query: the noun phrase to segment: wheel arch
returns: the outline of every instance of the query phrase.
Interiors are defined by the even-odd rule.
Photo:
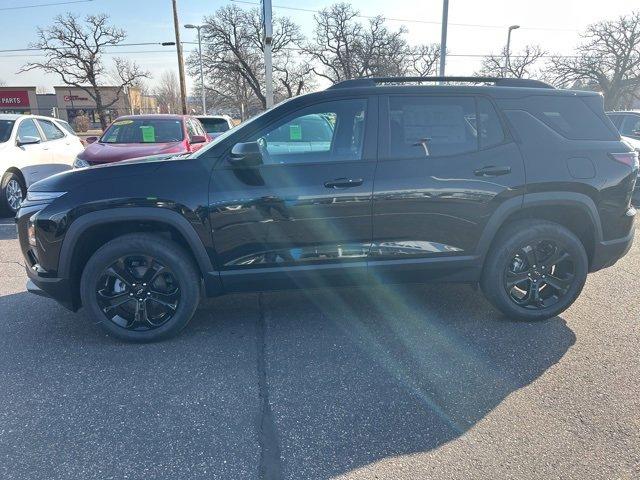
[[[19,168],[13,166],[6,169],[2,176],[2,179],[8,173],[12,173],[16,175],[21,179],[22,185],[25,189],[28,187],[25,176]]]
[[[602,240],[602,229],[597,208],[593,200],[585,194],[574,192],[545,192],[543,193],[533,193],[509,200],[499,207],[489,220],[478,245],[478,251],[482,259],[486,258],[493,242],[504,228],[513,222],[525,219],[537,219],[550,221],[561,225],[567,228],[579,238],[585,248],[590,264],[593,258],[594,250],[597,243]]]
[[[165,235],[183,247],[191,257],[202,278],[206,280],[214,268],[203,244],[194,228],[185,217],[174,211],[155,207],[132,207],[102,210],[85,214],[72,222],[66,233],[62,244],[58,266],[58,277],[70,279],[75,296],[78,301],[77,293],[79,285],[79,280],[87,260],[99,248],[111,240],[126,233],[143,232]]]

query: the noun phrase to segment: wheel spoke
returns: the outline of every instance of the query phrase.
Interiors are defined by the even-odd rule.
[[[161,305],[167,309],[174,311],[177,309],[177,302],[173,302],[164,300],[165,299],[159,298],[162,297],[155,292],[151,292],[151,295],[149,296],[147,300],[158,304]]]
[[[555,252],[547,259],[541,262],[547,269],[551,269],[552,267],[557,265],[570,258],[570,255],[566,252],[558,248],[556,248]]]
[[[526,259],[529,268],[533,267],[537,262],[535,250],[532,246],[528,245],[520,249],[519,253],[522,258]]]
[[[104,313],[106,313],[127,303],[132,300],[129,296],[125,298],[110,304],[105,307],[102,308]]]
[[[569,289],[572,284],[574,276],[571,274],[567,274],[564,278],[560,278],[554,275],[548,274],[545,279],[545,283],[558,291],[559,293],[564,294]]]
[[[167,271],[166,267],[160,264],[150,257],[150,260],[148,260],[147,270],[144,273],[142,281],[150,285],[163,273]]]
[[[517,273],[509,271],[508,270],[506,278],[506,283],[507,289],[510,289],[517,285],[529,280],[528,272],[526,271]]]
[[[524,300],[524,304],[527,305],[540,306],[541,303],[540,298],[539,284],[531,282],[527,295]]]

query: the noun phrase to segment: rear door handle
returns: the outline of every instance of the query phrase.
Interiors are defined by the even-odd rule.
[[[339,178],[333,180],[327,181],[323,184],[327,188],[339,189],[342,188],[349,188],[359,186],[363,184],[363,179],[361,178],[354,179],[344,178]]]
[[[491,177],[496,176],[505,175],[511,173],[511,166],[487,166],[474,170],[474,174],[477,176]]]

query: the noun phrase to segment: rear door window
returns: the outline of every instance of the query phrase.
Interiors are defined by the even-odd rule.
[[[64,138],[65,135],[62,130],[55,125],[49,121],[39,119],[37,120],[45,135],[47,140],[54,140]]]
[[[478,123],[479,145],[480,149],[487,149],[503,143],[505,140],[505,134],[499,117],[492,103],[487,98],[479,97],[477,105],[478,110],[477,115]]]
[[[478,151],[478,145],[475,98],[469,97],[390,96],[389,101],[389,111],[390,157],[395,159],[455,155]]]

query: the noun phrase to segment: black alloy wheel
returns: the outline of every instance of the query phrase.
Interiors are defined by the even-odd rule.
[[[544,240],[525,244],[513,257],[505,269],[504,286],[511,300],[521,307],[529,309],[543,309],[553,306],[565,296],[570,289],[575,278],[575,266],[571,256],[568,252],[554,241]]]
[[[132,233],[115,238],[98,249],[85,264],[80,283],[80,295],[82,303],[91,319],[109,334],[122,340],[134,342],[150,342],[167,339],[176,335],[189,323],[199,305],[202,283],[202,278],[196,263],[187,251],[177,243],[161,235],[150,233]]]
[[[578,297],[585,283],[589,267],[589,260],[583,243],[575,234],[562,225],[544,220],[530,219],[516,221],[506,226],[495,239],[484,264],[480,285],[487,299],[510,319],[529,321],[543,320],[559,314],[568,308]]]
[[[157,259],[149,255],[127,255],[119,258],[105,269],[98,282],[96,290],[96,298],[100,308],[108,320],[127,330],[143,331],[157,328],[171,320],[177,310],[180,300],[180,286],[173,272]]]

